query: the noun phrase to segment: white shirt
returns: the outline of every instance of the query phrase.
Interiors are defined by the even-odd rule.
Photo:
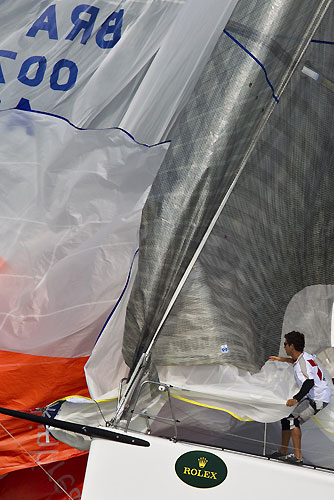
[[[329,403],[331,397],[331,393],[329,387],[322,371],[313,359],[316,357],[306,352],[303,352],[298,358],[293,365],[295,378],[297,383],[300,388],[306,379],[314,379],[314,385],[311,390],[307,393],[307,397],[315,401],[319,401]]]

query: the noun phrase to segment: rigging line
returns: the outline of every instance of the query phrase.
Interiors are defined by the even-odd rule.
[[[68,493],[47,471],[43,466],[36,461],[36,460],[22,444],[6,429],[4,425],[0,422],[0,425],[7,434],[22,448],[38,467],[40,467],[45,474],[61,489],[70,500],[75,500]]]
[[[97,400],[93,399],[94,402],[98,408],[99,411],[107,427],[108,425],[109,427],[109,423],[104,416],[104,415],[100,406]]]
[[[312,39],[311,42],[313,43],[326,44],[330,45],[334,45],[334,41],[328,41],[322,40]]]
[[[269,79],[266,69],[262,63],[244,46],[235,38],[225,29],[222,31],[230,38],[243,50],[259,65],[264,72],[266,80],[268,84],[272,91],[272,96],[276,103],[280,103],[278,98],[275,94],[275,90],[272,84]]]

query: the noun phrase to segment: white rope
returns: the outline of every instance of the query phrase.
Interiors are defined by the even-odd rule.
[[[0,425],[7,434],[22,448],[37,466],[41,468],[44,473],[57,485],[57,487],[61,489],[70,500],[74,500],[56,480],[51,476],[43,466],[36,461],[36,460],[22,444],[7,430],[1,422],[0,421]]]

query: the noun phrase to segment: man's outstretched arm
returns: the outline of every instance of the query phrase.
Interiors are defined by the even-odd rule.
[[[274,356],[270,356],[269,359],[271,361],[287,362],[293,364],[294,362],[294,360],[290,357],[284,357]]]

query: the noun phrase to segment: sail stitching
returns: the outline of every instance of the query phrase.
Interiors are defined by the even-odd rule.
[[[21,443],[8,431],[4,425],[0,422],[0,425],[7,434],[22,448],[38,467],[40,467],[45,474],[63,491],[70,500],[75,500],[68,493],[47,471],[42,465],[37,462],[37,461]]]

